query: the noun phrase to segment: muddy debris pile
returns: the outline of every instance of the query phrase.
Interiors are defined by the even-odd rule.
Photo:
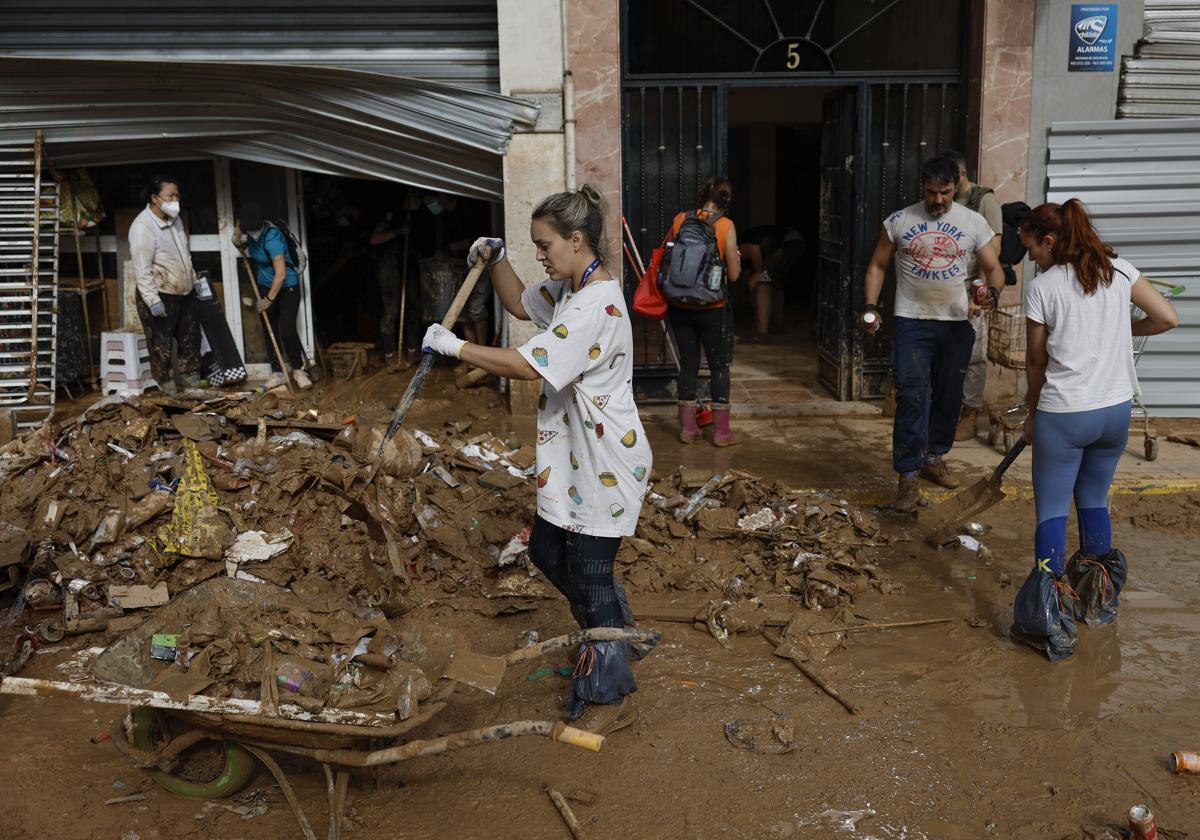
[[[722,475],[682,468],[676,473],[653,482],[642,512],[636,537],[626,541],[617,559],[621,575],[630,591],[660,593],[675,591],[718,592],[733,600],[785,593],[810,610],[834,609],[851,604],[856,595],[872,588],[886,594],[897,588],[873,559],[878,549],[890,545],[874,518],[846,502],[827,494],[816,495],[793,491],[778,482],[767,482],[735,469]]]
[[[535,450],[514,435],[470,434],[471,421],[453,420],[434,432],[401,429],[375,465],[383,430],[342,415],[265,395],[241,394],[196,401],[114,397],[99,402],[74,419],[29,433],[0,450],[0,588],[19,592],[15,605],[0,621],[34,647],[69,635],[106,630],[113,639],[141,624],[149,612],[216,575],[295,588],[298,581],[322,581],[339,587],[347,608],[376,609],[393,619],[417,605],[440,601],[492,615],[532,606],[555,593],[528,560],[528,535],[535,513]],[[623,542],[616,574],[632,593],[696,592],[714,603],[713,627],[737,626],[737,615],[774,594],[811,610],[843,608],[870,587],[886,593],[894,586],[872,558],[887,542],[874,519],[840,499],[801,493],[736,470],[718,476],[682,468],[670,476],[653,476],[635,536]]]
[[[27,636],[34,646],[72,634],[106,630],[113,638],[137,625],[151,610],[217,574],[287,587],[304,578],[336,583],[351,606],[378,608],[391,617],[407,611],[424,584],[449,594],[465,588],[488,596],[504,547],[533,519],[533,449],[488,433],[467,437],[460,432],[469,425],[460,420],[433,434],[401,429],[374,468],[382,430],[358,426],[354,419],[279,400],[273,395],[244,394],[191,403],[140,398],[109,398],[62,425],[32,431],[0,449],[0,588],[16,590],[18,598],[0,624]]]

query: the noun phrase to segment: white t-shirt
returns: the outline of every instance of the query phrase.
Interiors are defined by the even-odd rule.
[[[896,245],[895,270],[897,281],[895,316],[915,319],[958,321],[968,319],[968,299],[964,283],[969,277],[968,270],[973,255],[993,240],[994,233],[983,216],[955,202],[942,216],[932,217],[921,202],[894,212],[882,225],[890,240]]]
[[[631,324],[619,281],[593,281],[576,293],[570,293],[570,280],[550,280],[526,289],[521,300],[532,321],[545,330],[518,349],[543,380],[539,402],[537,448],[538,513],[542,518],[566,530],[596,536],[619,537],[634,534],[650,476],[653,457],[632,395],[633,347]]]
[[[1131,326],[1131,287],[1141,273],[1125,259],[1117,258],[1111,262],[1116,270],[1109,286],[1100,285],[1093,295],[1085,295],[1072,265],[1057,265],[1028,281],[1025,287],[1024,302],[1027,319],[1047,326],[1047,349],[1049,357],[1045,383],[1039,397],[1038,410],[1053,413],[1081,412],[1120,404],[1140,393],[1134,365]]]

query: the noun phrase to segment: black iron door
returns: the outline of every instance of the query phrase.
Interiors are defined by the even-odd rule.
[[[853,314],[861,303],[862,250],[866,145],[864,126],[870,124],[865,84],[827,95],[824,100],[821,160],[821,200],[817,278],[817,313],[818,379],[839,399],[854,399],[861,396],[861,368],[862,344],[853,322]]]
[[[628,84],[623,91],[623,210],[642,260],[648,265],[652,249],[659,246],[676,213],[694,208],[699,188],[707,179],[724,170],[725,146],[722,91],[715,85],[670,85],[665,84]],[[635,366],[635,389],[640,399],[673,399],[677,368],[671,357],[662,324],[634,316]],[[624,276],[627,299],[631,299],[639,278],[626,259]]]

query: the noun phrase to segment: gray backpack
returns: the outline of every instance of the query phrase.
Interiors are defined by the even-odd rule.
[[[695,210],[685,215],[675,240],[670,246],[666,274],[661,287],[668,301],[692,305],[707,305],[722,302],[725,298],[724,269],[715,232],[715,222],[724,215],[718,212],[701,219]]]

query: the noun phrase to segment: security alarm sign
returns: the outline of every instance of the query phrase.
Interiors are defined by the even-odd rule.
[[[1118,6],[1114,4],[1104,5],[1072,4],[1068,67],[1068,71],[1112,71],[1115,67]]]

